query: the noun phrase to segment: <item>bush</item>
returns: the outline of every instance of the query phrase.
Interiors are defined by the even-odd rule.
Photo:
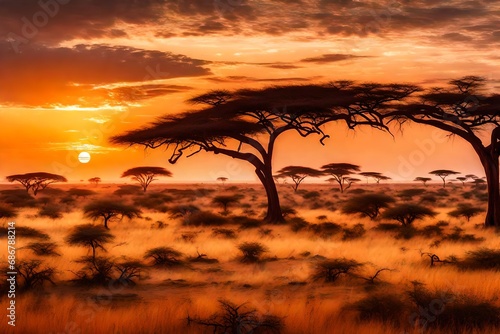
[[[459,266],[464,269],[470,269],[479,270],[483,269],[490,270],[500,270],[500,250],[483,248],[477,250],[468,252],[465,259],[459,263]]]
[[[31,207],[32,208],[37,206],[37,203],[34,197],[29,194],[29,193],[22,189],[11,189],[7,190],[0,191],[1,196],[0,197],[0,202],[11,206],[17,208]]]
[[[366,216],[373,220],[377,218],[382,208],[386,208],[392,203],[396,201],[393,197],[383,194],[365,194],[367,195],[355,196],[348,200],[342,209],[342,212],[348,214],[359,214],[363,216]]]
[[[93,191],[92,190],[76,188],[72,188],[67,191],[68,195],[75,197],[81,197],[85,198],[89,196],[94,195],[97,193]]]
[[[76,282],[87,285],[106,285],[113,280],[112,274],[115,265],[113,261],[109,258],[105,257],[99,257],[85,256],[75,262],[85,265],[82,269],[75,274],[77,277]]]
[[[425,189],[413,188],[409,189],[405,189],[399,192],[398,195],[400,197],[406,200],[410,200],[413,199],[413,197],[418,196],[419,196],[425,193],[426,191]]]
[[[264,223],[260,220],[256,219],[247,217],[248,216],[234,216],[236,217],[232,217],[232,222],[240,226],[240,229],[245,229],[260,228],[263,224]]]
[[[43,217],[47,217],[51,219],[59,219],[63,217],[63,213],[61,211],[60,207],[52,204],[43,207],[39,209],[38,214],[38,216]]]
[[[144,256],[145,259],[153,259],[153,265],[158,266],[164,266],[168,267],[175,266],[182,264],[182,262],[179,258],[184,254],[170,247],[157,247],[147,251]]]
[[[57,244],[52,242],[33,242],[28,244],[25,248],[32,250],[36,255],[41,256],[60,256],[60,254],[56,251],[57,249]]]
[[[133,185],[121,185],[118,189],[113,192],[113,194],[120,197],[130,195],[138,195],[142,193],[143,193],[143,189],[139,186]]]
[[[484,241],[484,238],[479,238],[472,234],[464,234],[462,229],[458,227],[455,227],[452,233],[447,235],[442,238],[442,241],[463,242],[467,242],[476,243]]]
[[[16,270],[18,274],[16,283],[17,282],[21,290],[29,290],[42,287],[47,281],[54,284],[53,279],[56,272],[54,268],[50,267],[42,267],[42,261],[38,260],[29,260],[27,261],[21,261],[16,264]]]
[[[436,236],[442,236],[443,234],[443,229],[441,226],[435,225],[428,225],[423,228],[420,233],[424,236],[428,238]]]
[[[404,318],[406,318],[401,315],[408,306],[403,299],[398,295],[387,293],[377,293],[379,294],[370,295],[347,307],[349,309],[355,310],[358,314],[359,321],[378,321],[396,326],[400,325]]]
[[[169,209],[171,219],[172,218],[184,218],[187,216],[201,211],[197,206],[191,205],[178,205]]]
[[[364,236],[366,232],[366,231],[363,224],[357,224],[350,228],[345,228],[343,229],[343,233],[342,240],[346,241],[351,240],[358,239]]]
[[[173,197],[163,193],[155,192],[151,192],[147,193],[144,193],[140,196],[134,197],[134,205],[140,207],[164,213],[169,210],[165,203],[168,203],[174,201]]]
[[[237,203],[244,197],[240,194],[236,194],[234,195],[222,195],[216,196],[212,199],[212,203],[218,205],[222,206],[223,209],[222,214],[226,215],[230,212],[228,210],[229,206],[235,203]]]
[[[257,314],[256,310],[247,310],[244,303],[238,306],[228,301],[223,300],[219,300],[221,311],[212,315],[206,319],[186,317],[188,325],[194,324],[207,327],[214,334],[227,334],[231,333],[244,334],[257,334],[280,333],[284,327],[283,320],[276,316],[268,314],[262,316]]]
[[[309,192],[305,192],[302,196],[305,200],[315,200],[321,196],[321,194],[317,191],[307,191]]]
[[[432,210],[427,208],[416,204],[404,204],[394,207],[390,208],[385,211],[382,216],[387,219],[392,219],[400,222],[403,226],[407,226],[411,224],[416,220],[425,218],[426,217],[433,217],[437,214]]]
[[[300,217],[294,217],[292,218],[287,220],[287,224],[289,225],[291,230],[294,232],[298,232],[310,226],[310,225],[307,221]]]
[[[309,230],[311,231],[322,238],[326,239],[331,237],[341,232],[343,230],[342,229],[341,225],[335,223],[329,222],[323,222],[325,223],[313,224],[309,226]]]
[[[320,262],[315,266],[313,274],[313,280],[318,280],[322,279],[326,282],[333,282],[337,280],[340,276],[350,274],[359,268],[363,266],[363,264],[356,261],[357,260],[343,258],[341,259],[330,259],[324,260]]]
[[[220,237],[218,236],[228,239],[234,239],[236,238],[236,234],[234,230],[222,228],[216,228],[212,229],[212,235],[216,237]]]
[[[229,223],[228,219],[221,216],[208,211],[199,211],[188,216],[184,217],[182,224],[185,226],[219,226],[224,225]]]
[[[463,217],[467,219],[469,222],[471,218],[483,212],[484,212],[484,210],[480,208],[472,206],[471,204],[465,203],[460,203],[456,209],[448,213],[448,215],[452,217],[457,218]]]
[[[15,209],[5,205],[0,204],[0,219],[3,218],[13,218],[17,216],[17,212]]]
[[[30,238],[44,240],[48,240],[50,239],[49,235],[40,231],[30,227],[16,226],[16,236],[19,237],[26,238]],[[0,237],[6,237],[8,233],[8,228],[4,227],[0,227]]]
[[[246,242],[239,245],[238,244],[238,248],[242,253],[241,262],[248,263],[254,262],[258,262],[259,261],[262,254],[268,251],[267,247],[266,247],[260,243],[254,242]]]
[[[140,279],[142,275],[144,269],[144,265],[140,261],[132,259],[125,259],[115,265],[115,268],[119,275],[116,281],[122,283],[126,285],[136,285],[135,279]]]

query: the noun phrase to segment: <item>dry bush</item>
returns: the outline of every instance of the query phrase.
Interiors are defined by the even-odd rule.
[[[168,211],[170,212],[170,218],[184,218],[192,214],[197,213],[201,211],[199,207],[192,205],[188,204],[190,205],[179,205],[171,207]]]
[[[47,282],[54,284],[53,278],[56,272],[53,267],[42,267],[42,261],[38,260],[28,260],[26,261],[19,261],[15,267],[18,274],[16,283],[18,284],[21,290],[29,290],[42,287]]]
[[[326,239],[338,234],[343,231],[342,226],[338,224],[330,222],[322,222],[324,223],[312,224],[309,226],[309,230],[320,237]]]
[[[343,231],[342,240],[347,241],[362,238],[366,233],[366,231],[363,224],[357,224],[350,228],[343,228],[342,233]]]
[[[74,262],[76,262],[84,265],[84,267],[79,271],[74,274],[78,277],[73,282],[85,285],[105,285],[112,281],[113,281],[113,271],[115,264],[110,258],[98,256],[99,257],[85,256]]]
[[[115,268],[119,275],[116,279],[116,281],[125,285],[136,285],[136,279],[141,279],[144,271],[144,265],[139,260],[129,259],[126,258],[121,261],[115,264],[114,268]]]
[[[294,217],[287,220],[287,224],[293,232],[298,232],[307,228],[310,226],[310,225],[311,224],[301,217]]]
[[[459,267],[463,269],[482,270],[500,270],[500,249],[495,249],[481,248],[474,251],[467,252],[464,260],[458,263]]]
[[[354,273],[358,269],[364,265],[353,259],[348,259],[342,258],[340,259],[328,259],[321,261],[314,266],[314,270],[312,276],[313,280],[323,280],[326,282],[335,282],[340,276]]]
[[[205,327],[215,334],[276,334],[280,333],[284,328],[284,324],[282,319],[276,316],[267,314],[265,315],[260,315],[254,310],[250,310],[246,308],[245,304],[237,305],[225,300],[219,300],[220,308],[220,312],[216,313],[205,319],[197,317],[193,318],[189,316],[187,318],[188,325],[194,324]]]
[[[144,256],[144,259],[151,259],[154,266],[172,267],[181,265],[184,262],[179,258],[183,256],[182,253],[170,247],[157,247],[147,251]]]
[[[231,220],[233,224],[239,225],[239,229],[243,230],[255,228],[260,228],[263,224],[264,223],[260,220],[256,219],[245,216],[233,216]]]
[[[191,214],[185,217],[182,222],[182,225],[187,226],[220,226],[225,225],[230,223],[230,220],[226,218],[208,211],[200,211]]]
[[[60,255],[57,251],[58,247],[56,243],[52,242],[33,242],[28,244],[25,248],[30,249],[35,255],[40,256],[60,256]]]
[[[440,240],[442,241],[461,242],[466,243],[464,242],[473,243],[479,243],[484,241],[486,239],[479,237],[479,238],[472,234],[468,234],[464,233],[462,229],[458,227],[454,227],[454,228],[452,232],[453,233],[447,234]]]
[[[240,260],[241,262],[246,263],[250,263],[257,262],[261,260],[261,256],[266,252],[268,252],[268,248],[260,243],[256,242],[245,242],[238,245],[238,249],[242,252],[242,256]]]
[[[215,237],[222,237],[228,239],[235,239],[236,237],[236,233],[234,230],[223,228],[213,228],[212,231],[212,235]]]
[[[353,310],[357,312],[358,320],[370,322],[373,321],[377,321],[394,326],[399,326],[404,322],[408,307],[407,301],[399,295],[385,292],[381,292],[375,294],[369,295],[358,301],[344,308],[347,310]]]

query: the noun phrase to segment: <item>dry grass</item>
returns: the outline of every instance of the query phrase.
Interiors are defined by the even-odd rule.
[[[440,237],[426,237],[420,234],[408,240],[395,238],[394,234],[373,229],[384,219],[374,220],[340,213],[343,203],[354,194],[340,194],[327,185],[303,184],[303,190],[319,192],[320,196],[310,200],[282,185],[279,190],[285,206],[291,201],[299,216],[309,223],[333,222],[347,229],[362,223],[367,231],[362,238],[342,241],[342,233],[324,238],[306,229],[294,233],[287,225],[240,230],[238,225],[222,226],[236,231],[236,239],[213,237],[213,226],[183,226],[183,217],[170,218],[170,214],[143,209],[143,218],[113,222],[110,227],[115,240],[106,247],[107,253],[97,250],[98,254],[117,259],[124,257],[141,260],[148,250],[157,247],[171,247],[186,255],[184,259],[202,254],[217,259],[218,263],[191,262],[176,268],[149,268],[136,286],[110,286],[90,288],[77,287],[70,282],[81,267],[75,260],[92,254],[83,247],[70,247],[63,241],[73,226],[92,222],[84,218],[81,208],[95,199],[109,197],[117,189],[117,185],[78,186],[99,192],[88,198],[79,198],[73,208],[60,219],[37,217],[38,208],[20,208],[15,226],[29,226],[48,234],[51,242],[57,243],[60,256],[39,258],[47,265],[57,269],[56,286],[47,285],[43,290],[18,295],[16,304],[18,316],[15,331],[2,320],[0,333],[203,333],[203,328],[187,325],[187,315],[205,318],[217,311],[217,299],[225,299],[237,304],[247,303],[261,314],[272,314],[284,318],[285,333],[384,333],[393,334],[422,332],[405,318],[400,328],[374,320],[362,323],[354,312],[345,312],[345,306],[356,302],[373,293],[406,293],[413,281],[418,280],[431,290],[447,291],[500,305],[492,298],[500,294],[499,272],[489,270],[463,270],[451,264],[439,264],[431,268],[429,258],[421,255],[421,251],[435,253],[442,259],[452,256],[464,258],[467,252],[482,248],[499,249],[500,235],[476,227],[484,216],[480,214],[469,221],[447,216],[462,199],[462,193],[471,189],[459,187],[450,191],[450,197],[439,197],[439,205],[431,208],[438,213],[436,217],[414,222],[417,229],[443,221],[449,222],[442,233],[451,233],[456,226],[485,240],[478,243],[442,241],[434,243]],[[168,185],[154,184],[147,193],[164,192],[175,199],[165,206],[193,204],[205,210],[220,210],[211,204],[212,198],[221,195],[244,194],[244,198],[232,207],[230,214],[246,216],[249,209],[255,211],[254,219],[263,213],[264,194],[257,185],[236,185],[237,189],[218,186]],[[314,269],[321,257],[353,259],[365,265],[356,274],[367,278],[381,268],[392,269],[381,273],[373,286],[358,277],[347,275],[332,283],[312,280]],[[246,242],[259,242],[269,250],[258,263],[240,263],[238,245]],[[356,185],[366,190],[396,194],[406,187],[402,185]],[[33,251],[21,248],[17,254],[19,261],[34,258]],[[17,249],[35,240],[18,237]],[[120,200],[131,204],[138,195],[123,195]],[[151,228],[157,220],[165,223],[165,228]],[[466,201],[480,207],[485,205],[474,198]],[[433,333],[453,333],[442,328],[433,329]],[[333,202],[338,210],[330,211],[328,201]],[[213,192],[197,191],[200,187],[211,188]],[[438,187],[428,186],[426,192],[437,191]],[[4,306],[7,299],[4,293],[0,298]],[[7,256],[2,251],[1,261],[6,262]],[[75,186],[67,185],[58,187],[65,190]],[[464,328],[464,333],[475,333]],[[418,203],[419,195],[412,200]]]

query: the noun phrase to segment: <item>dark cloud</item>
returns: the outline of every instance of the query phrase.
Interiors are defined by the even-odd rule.
[[[146,82],[153,80],[200,76],[211,74],[209,70],[205,67],[208,63],[204,61],[166,52],[152,51],[120,46],[96,45],[80,45],[70,48],[51,48],[40,46],[24,46],[19,54],[13,51],[8,44],[0,44],[0,103],[4,104],[9,103],[27,105],[44,105],[62,101],[68,104],[76,104],[85,97],[102,99],[102,94],[96,87],[119,83]],[[171,93],[180,87],[166,87],[143,86],[134,91],[129,87],[114,91],[117,95],[129,93],[134,96],[150,96]]]
[[[244,76],[229,76],[225,77],[209,77],[205,79],[212,82],[225,83],[235,82],[241,83],[264,82],[270,82],[268,83],[277,82],[285,82],[289,81],[302,82],[308,82],[320,79],[320,76],[311,77],[307,78],[295,77],[271,78],[259,78]]]
[[[347,60],[351,60],[357,58],[366,58],[366,56],[359,56],[348,54],[323,54],[323,55],[316,57],[306,58],[301,60],[301,62],[311,63],[315,63],[320,64],[338,62]]]

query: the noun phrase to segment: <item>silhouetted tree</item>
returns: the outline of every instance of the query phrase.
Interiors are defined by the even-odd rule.
[[[320,262],[315,266],[313,274],[313,279],[316,280],[322,279],[326,282],[330,283],[335,281],[342,275],[346,275],[350,274],[364,265],[355,260],[342,258],[343,259],[327,259]]]
[[[146,192],[147,188],[151,182],[155,181],[157,176],[164,176],[171,177],[172,173],[164,168],[162,167],[153,167],[148,166],[144,167],[137,167],[126,170],[120,177],[130,177],[139,183],[143,189],[144,192]]]
[[[401,204],[388,209],[382,214],[383,218],[395,220],[399,222],[404,226],[408,226],[412,224],[415,220],[420,219],[427,217],[433,217],[437,214],[432,210],[423,206],[418,205],[409,203],[410,204]]]
[[[95,220],[99,218],[103,218],[104,226],[108,230],[108,222],[113,219],[118,217],[121,219],[124,217],[131,219],[135,217],[140,217],[141,211],[134,207],[129,205],[123,204],[113,200],[99,200],[89,204],[85,206],[83,210],[86,217]]]
[[[390,204],[395,202],[394,198],[388,195],[382,194],[367,194],[353,197],[348,200],[342,209],[342,213],[354,214],[358,213],[368,217],[372,220],[376,219],[380,213],[380,209],[387,208]]]
[[[66,178],[60,175],[43,172],[35,172],[31,173],[12,175],[5,177],[10,182],[19,182],[25,187],[27,192],[31,189],[36,197],[38,191],[45,189],[49,185],[53,183],[60,182],[67,182]]]
[[[333,177],[326,181],[335,182],[339,183],[341,193],[348,189],[353,184],[352,178],[348,176],[359,171],[360,170],[360,166],[352,164],[346,163],[331,163],[320,167],[325,175],[330,175]],[[358,179],[353,179],[355,180],[359,181]]]
[[[218,177],[216,180],[222,183],[223,186],[228,179],[227,177]]]
[[[157,247],[147,251],[144,256],[145,259],[153,259],[153,265],[162,266],[174,266],[179,265],[183,262],[179,258],[184,254],[170,247]]]
[[[465,186],[465,182],[469,179],[465,176],[461,177],[458,177],[455,179],[461,182],[463,186]]]
[[[266,192],[268,202],[265,220],[272,223],[283,222],[278,195],[272,172],[272,159],[276,141],[284,132],[293,131],[304,137],[314,134],[320,134],[322,144],[326,137],[321,127],[328,122],[344,121],[350,129],[362,124],[387,129],[381,122],[381,116],[378,110],[395,101],[400,101],[417,90],[414,86],[402,85],[356,84],[344,81],[320,85],[304,85],[273,87],[256,90],[244,89],[233,92],[223,91],[214,91],[195,97],[189,101],[194,104],[203,105],[203,109],[179,115],[167,115],[145,128],[129,132],[111,139],[113,143],[145,146],[153,149],[163,146],[173,149],[169,162],[174,163],[189,150],[188,157],[202,151],[221,154],[250,163],[253,167]]]
[[[240,194],[235,194],[233,195],[222,195],[216,196],[212,199],[212,203],[221,205],[223,208],[223,214],[227,214],[228,212],[228,208],[229,204],[237,203],[244,197]]]
[[[382,173],[378,172],[362,172],[358,174],[364,176],[367,178],[368,181],[368,178],[373,178],[376,182],[378,184],[381,182],[379,181],[391,180],[391,178],[387,176],[384,176]]]
[[[88,224],[84,225],[79,225],[75,226],[65,240],[69,245],[75,246],[79,246],[88,247],[92,249],[92,258],[95,259],[96,257],[96,249],[101,249],[106,252],[104,245],[112,241],[114,237],[108,230],[100,226],[95,226]]]
[[[443,188],[447,187],[446,186],[446,178],[451,175],[453,175],[460,174],[460,173],[455,171],[449,170],[434,170],[429,173],[437,176],[441,178],[443,182]]]
[[[500,95],[484,93],[485,78],[473,76],[468,76],[459,79],[450,81],[451,89],[436,88],[425,91],[421,96],[421,101],[404,106],[386,114],[391,120],[398,120],[400,124],[408,120],[417,123],[430,125],[462,138],[472,145],[485,171],[488,189],[488,209],[485,220],[485,226],[500,226],[500,190],[499,179],[500,170],[499,166],[500,146],[500,113],[498,107],[500,103]]]
[[[17,284],[19,284],[20,288],[24,290],[29,290],[34,288],[38,288],[43,286],[45,282],[49,282],[55,284],[52,279],[56,273],[55,269],[52,267],[42,267],[42,261],[34,259],[26,260],[20,261],[15,265],[16,271],[18,274]]]
[[[472,217],[473,217],[483,212],[484,210],[482,209],[467,203],[459,203],[457,209],[456,209],[448,213],[449,216],[457,218],[461,217],[465,217],[469,222]]]
[[[102,181],[100,177],[93,177],[89,179],[88,178],[88,182],[97,186],[101,181]]]
[[[239,245],[238,244],[238,249],[242,252],[242,256],[241,261],[244,262],[255,262],[259,261],[262,254],[268,251],[268,248],[260,243],[256,242],[245,242]]]
[[[293,188],[295,192],[297,191],[299,186],[303,180],[307,177],[319,177],[324,175],[323,172],[312,168],[300,166],[286,166],[278,171],[274,178],[285,178],[290,177],[295,185]]]
[[[431,181],[433,179],[426,177],[417,177],[413,180],[415,181],[422,182],[424,186],[427,186],[427,182]]]

